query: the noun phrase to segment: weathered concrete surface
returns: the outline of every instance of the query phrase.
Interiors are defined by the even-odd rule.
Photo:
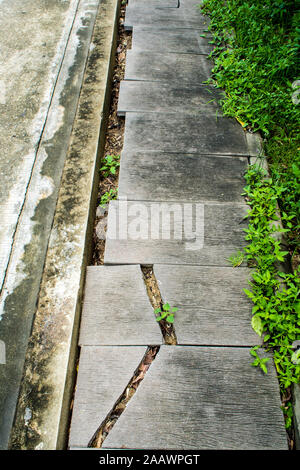
[[[248,163],[246,157],[231,157],[177,153],[166,153],[154,152],[136,152],[132,153],[122,152],[121,160],[118,195],[120,199],[147,201],[180,201],[199,202],[203,201],[220,202],[243,202],[242,194],[245,183],[243,176],[247,168]]]
[[[146,353],[147,348],[142,346],[134,347],[104,347],[86,346],[81,349],[79,368],[74,405],[72,416],[72,422],[69,441],[69,447],[81,447],[86,448],[91,438],[113,407],[115,403],[122,394]]]
[[[174,31],[170,30],[167,31],[163,30],[157,31],[145,30],[143,27],[135,26],[132,37],[132,49],[140,51],[172,52],[176,53],[208,54],[212,51],[213,47],[210,43],[211,38],[209,35],[197,30],[184,30],[178,29]]]
[[[102,0],[95,25],[92,44],[88,41],[87,46],[90,50],[84,81],[78,79],[78,86],[82,86],[81,93],[68,151],[66,157],[51,235],[49,241],[38,306],[26,358],[25,369],[16,416],[15,424],[11,437],[10,448],[49,449],[61,448],[65,445],[69,411],[69,401],[72,390],[75,354],[76,354],[79,316],[83,277],[88,255],[86,240],[90,238],[89,218],[94,210],[95,188],[94,183],[97,165],[97,153],[99,149],[99,133],[103,131],[105,114],[109,97],[107,86],[111,72],[111,52],[115,39],[115,22],[118,10],[117,1],[111,0]],[[33,292],[29,282],[25,280],[11,297],[16,298],[18,292],[23,292],[24,302],[28,291]],[[23,328],[21,313],[26,309],[19,302],[14,327]],[[92,16],[92,1],[86,1],[87,18],[95,17],[96,7]],[[14,390],[9,381],[5,389],[9,398]],[[37,277],[37,267],[32,266],[32,276]],[[27,256],[34,252],[35,245],[30,246]],[[45,212],[40,216],[44,223],[48,216]],[[11,368],[15,365],[11,358],[9,364]],[[88,22],[84,25],[83,30],[87,31]],[[74,77],[70,76],[71,80],[77,82]]]
[[[1,226],[0,231],[0,285],[2,286],[12,247],[12,241],[29,182],[35,163],[40,165],[47,158],[43,155],[36,156],[45,123],[50,110],[51,100],[55,88],[58,96],[55,110],[56,118],[46,131],[44,138],[51,147],[51,140],[64,123],[65,107],[59,101],[63,89],[57,90],[55,86],[62,64],[79,1],[75,0],[63,2],[56,0],[52,2],[36,1],[3,0],[0,6],[0,40],[1,44],[0,57],[0,108],[0,132],[1,144],[0,167],[1,174],[0,205]],[[45,172],[39,186],[41,194],[36,196],[41,199],[52,193],[53,180]],[[75,33],[72,39],[72,54],[69,50],[69,67],[75,64],[76,54],[80,39]],[[65,66],[64,85],[68,78],[68,70]]]
[[[6,365],[0,365],[0,448],[6,448],[14,415],[27,345],[36,306],[41,277],[63,168],[75,114],[99,0],[65,1],[4,1],[0,4],[1,14],[1,100],[0,133],[2,150],[0,160],[1,182],[1,220],[0,257],[1,271],[0,338],[6,344]]]
[[[141,6],[145,7],[158,8],[162,9],[167,8],[177,8],[177,0],[128,0],[128,5],[136,7],[141,7]],[[186,2],[193,1],[195,2],[195,0],[186,0]],[[201,3],[201,1],[198,2]]]
[[[136,449],[216,449],[257,450],[262,449],[287,450],[287,442],[283,416],[280,407],[280,397],[276,371],[271,359],[268,363],[268,375],[264,375],[260,369],[251,366],[251,357],[248,348],[226,348],[175,346],[162,346],[143,381],[103,443],[103,449],[131,448]],[[259,351],[260,356],[265,356],[265,352]]]
[[[128,5],[136,7],[137,6],[149,7],[154,8],[158,7],[161,8],[175,8],[177,4],[177,0],[128,0]]]
[[[151,113],[164,113],[181,114],[186,113],[197,116],[200,115],[210,115],[215,117],[217,111],[220,111],[219,102],[223,95],[220,91],[212,87],[203,85],[195,86],[180,84],[173,84],[173,82],[168,83],[137,81],[130,81],[126,80],[121,82],[118,106],[118,115],[123,116],[128,112]]]
[[[173,8],[177,9],[178,4],[178,0],[128,0],[128,4],[131,6],[142,6],[144,7],[149,6],[161,9],[168,8]],[[202,4],[204,0],[180,0],[180,8],[189,9],[198,8],[198,5]]]
[[[193,85],[199,85],[208,80],[211,74],[212,63],[208,60],[206,56],[190,54],[172,53],[165,52],[161,53],[156,52],[136,51],[133,49],[127,52],[125,75],[125,80],[135,80],[158,81],[165,82],[169,84],[177,83],[181,86],[187,88],[186,84]]]
[[[128,0],[128,4],[130,4],[130,6],[149,6],[162,9],[167,8],[177,8],[178,2],[177,0]],[[186,8],[187,7],[192,8],[203,3],[203,0],[180,0],[181,8]]]
[[[195,204],[180,202],[169,202],[123,201],[110,201],[108,216],[108,227],[104,260],[105,264],[177,264],[219,266],[229,266],[228,257],[245,246],[244,229],[247,225],[245,217],[248,210],[246,204],[231,204],[227,203],[215,204]]]
[[[169,302],[172,307],[178,307],[178,312],[176,312],[174,325],[178,344],[201,345],[250,346],[258,344],[262,341],[253,330],[251,326],[252,308],[252,303],[244,294],[243,289],[248,288],[248,282],[251,278],[250,270],[246,268],[217,267],[180,266],[154,265],[154,271],[164,303]]]
[[[91,266],[87,268],[87,273],[79,341],[79,346],[90,345],[157,345],[162,343],[162,336],[148,297],[141,270],[140,265],[130,266]]]
[[[125,133],[123,150],[130,153],[138,151],[149,151],[179,153],[190,153],[226,155],[246,156],[257,155],[255,152],[256,146],[248,144],[246,134],[235,120],[223,117],[199,115],[195,116],[186,114],[179,115],[160,113],[156,115],[153,113],[128,113],[126,119]],[[256,139],[256,135],[252,134],[253,139]]]
[[[124,25],[126,29],[130,30],[134,29],[135,25],[146,27],[150,29],[156,29],[160,28],[176,30],[177,28],[198,29],[206,30],[209,24],[209,18],[202,15],[199,8],[197,8],[197,0],[192,0],[185,7],[183,3],[181,8],[168,8],[154,7],[150,5],[138,5],[137,3],[133,5],[129,4],[126,13]]]

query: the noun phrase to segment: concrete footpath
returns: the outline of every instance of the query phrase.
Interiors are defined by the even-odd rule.
[[[244,245],[245,215],[247,208],[241,195],[244,184],[243,174],[252,158],[257,156],[261,147],[256,136],[245,133],[238,123],[223,116],[217,101],[222,92],[202,83],[210,76],[208,21],[197,7],[199,0],[175,0],[129,0],[124,26],[133,32],[132,50],[128,51],[125,78],[121,85],[118,114],[125,117],[125,133],[120,170],[118,199],[109,203],[104,266],[91,266],[92,234],[96,210],[100,160],[103,153],[121,0],[0,0],[0,182],[0,449],[84,449],[101,446],[105,449],[288,449],[275,367],[270,356],[267,376],[251,365],[250,348],[260,342],[251,328],[251,304],[242,292],[250,276],[246,265],[233,269],[226,259]],[[173,332],[157,322],[153,310],[153,298],[177,308]],[[75,380],[78,351],[80,355],[76,389]]]
[[[1,347],[0,370],[0,448],[7,448],[17,403],[28,341],[36,308],[48,243],[72,129],[96,16],[101,0],[0,0],[0,134],[1,144],[0,167],[0,284],[1,288],[0,307],[0,335]],[[24,419],[24,427],[30,420],[32,411],[28,409]]]
[[[98,447],[109,449],[288,449],[275,366],[270,355],[267,375],[251,365],[250,349],[261,341],[251,328],[251,303],[243,293],[251,273],[247,266],[232,268],[227,258],[244,246],[246,204],[242,196],[244,183],[243,175],[251,158],[259,154],[259,140],[244,131],[236,121],[223,117],[218,102],[220,92],[203,83],[210,75],[212,65],[207,59],[210,47],[206,31],[208,21],[197,7],[199,0],[181,0],[179,9],[176,1],[130,0],[126,12],[125,27],[133,32],[132,50],[128,52],[125,74],[120,93],[119,114],[125,116],[125,133],[120,170],[118,199],[109,204],[104,266],[88,266],[79,341],[80,358],[69,443],[71,449]],[[163,303],[176,307],[174,327],[177,341],[170,346],[155,317],[149,292],[159,292]],[[146,271],[152,279],[152,288],[146,278]],[[260,349],[260,357],[267,354]]]

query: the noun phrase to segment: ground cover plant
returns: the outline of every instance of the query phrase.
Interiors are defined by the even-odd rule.
[[[287,428],[291,425],[290,385],[300,381],[300,353],[298,348],[300,336],[299,265],[300,191],[299,92],[299,2],[295,0],[204,0],[201,10],[211,18],[210,29],[215,47],[211,55],[214,62],[212,83],[226,91],[226,97],[222,101],[223,113],[236,119],[249,132],[260,132],[263,139],[263,149],[269,165],[269,175],[264,172],[259,163],[250,166],[246,176],[245,198],[249,206],[249,224],[246,234],[247,245],[243,253],[232,254],[231,261],[234,266],[239,266],[245,258],[254,269],[250,286],[244,293],[253,301],[252,327],[264,340],[265,348],[272,350],[282,392]],[[252,348],[253,364],[267,373],[267,361],[260,357],[256,348]],[[280,265],[283,261],[289,265],[289,272],[282,272]],[[283,227],[278,224],[278,207],[281,215]],[[285,245],[280,244],[279,232],[284,236]]]

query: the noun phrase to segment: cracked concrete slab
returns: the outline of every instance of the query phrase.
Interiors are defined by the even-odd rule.
[[[162,346],[139,388],[114,426],[103,443],[103,449],[188,449],[279,450],[287,450],[287,441],[275,367],[271,359],[268,363],[268,375],[263,374],[260,369],[252,367],[248,348],[224,348],[181,346]],[[265,356],[264,352],[260,351],[261,356]]]
[[[162,343],[162,336],[148,297],[141,270],[140,265],[131,265],[129,266],[91,266],[87,268],[87,273],[79,341],[79,346],[88,345],[158,345]]]
[[[178,307],[175,317],[174,325],[178,344],[201,345],[246,346],[254,346],[262,341],[251,327],[252,309],[252,303],[244,294],[243,289],[248,288],[248,282],[251,278],[250,269],[241,267],[237,268],[227,267],[171,266],[165,265],[154,265],[154,271],[163,300],[174,307]]]
[[[244,132],[235,121],[207,113],[201,116],[168,112],[169,104],[164,103],[166,113],[157,114],[161,97],[157,89],[153,96],[158,102],[148,105],[146,113],[127,113],[125,128],[125,143],[121,166],[119,200],[110,202],[106,243],[104,258],[106,268],[113,267],[119,271],[121,265],[142,264],[145,276],[150,273],[149,265],[153,265],[157,281],[147,279],[147,285],[162,294],[163,300],[179,308],[175,315],[175,330],[180,346],[162,346],[152,365],[121,416],[104,441],[103,449],[273,449],[288,449],[276,371],[270,355],[267,376],[251,365],[250,345],[257,344],[257,337],[251,328],[251,304],[242,292],[251,271],[245,267],[231,269],[228,257],[244,246],[247,206],[238,199],[241,174],[233,175],[246,166],[249,156],[256,154],[258,147],[256,137]],[[86,448],[88,439],[80,437],[80,427],[90,430],[90,422],[96,409],[93,394],[106,395],[107,375],[119,374],[119,366],[108,359],[109,366],[102,373],[104,381],[100,382],[98,368],[94,366],[107,356],[99,350],[84,367],[91,372],[78,382],[81,391],[75,393],[82,397],[80,417],[74,416],[72,425],[79,429],[77,443],[70,443],[71,448]],[[185,19],[185,5],[191,7],[195,0],[182,0],[181,18],[171,10],[168,18],[164,7],[151,0],[147,3],[141,0],[140,6],[133,0],[129,0],[128,17],[134,12],[140,30],[160,33],[162,25],[176,27]],[[132,85],[131,104],[137,108],[148,101],[142,97],[147,87],[140,83]],[[92,299],[91,308],[100,313],[95,304],[99,296],[95,283],[86,297]],[[126,355],[128,350],[115,344],[113,352],[114,357]],[[124,284],[121,278],[121,310],[123,300]],[[119,298],[118,294],[112,302],[115,317],[115,304]],[[216,190],[217,203],[213,199],[213,184]],[[148,60],[144,64],[149,70],[152,62]],[[190,11],[190,18],[195,19],[195,11]],[[222,191],[222,177],[227,190]],[[260,350],[259,355],[266,358],[266,353]],[[189,191],[195,193],[195,199],[189,196]],[[187,20],[184,27],[190,32]],[[185,158],[190,158],[191,164],[186,163]],[[90,330],[96,324],[92,320]]]
[[[146,352],[147,348],[142,346],[130,347],[126,346],[122,347],[108,347],[84,346],[81,351],[75,398],[72,419],[69,441],[69,447],[77,447],[86,448],[90,440],[97,429],[112,409],[114,405],[125,389]]]

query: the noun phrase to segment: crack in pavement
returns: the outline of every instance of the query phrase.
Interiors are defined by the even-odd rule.
[[[161,346],[148,346],[144,356],[125,389],[120,396],[111,410],[93,435],[88,444],[88,448],[101,448],[105,439],[126,407],[128,403],[135,393],[138,387],[144,378],[147,371],[154,360]]]
[[[140,266],[143,274],[143,278],[145,283],[148,296],[151,304],[154,310],[159,308],[162,309],[164,303],[162,297],[157,280],[155,275],[153,266]],[[177,345],[177,339],[174,326],[172,323],[170,323],[163,319],[158,322],[166,345]]]

